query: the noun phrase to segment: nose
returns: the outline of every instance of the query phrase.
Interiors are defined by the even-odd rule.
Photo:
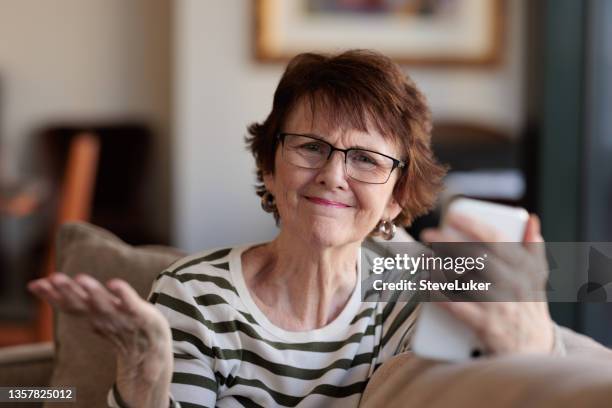
[[[338,188],[345,189],[348,187],[347,180],[347,176],[345,170],[345,154],[340,151],[334,151],[323,167],[319,169],[315,181],[320,184],[324,184],[331,189]]]

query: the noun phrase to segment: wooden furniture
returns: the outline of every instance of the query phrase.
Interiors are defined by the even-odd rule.
[[[100,150],[100,141],[98,136],[91,132],[84,131],[76,134],[70,138],[63,173],[61,179],[57,213],[49,236],[47,252],[42,276],[47,276],[54,272],[54,238],[60,225],[68,221],[86,221],[90,218],[93,195],[96,178],[98,161]],[[52,310],[50,306],[43,302],[39,302],[37,316],[34,322],[22,324],[6,324],[0,325],[0,346],[51,340],[53,331]]]
[[[95,133],[84,132],[75,136],[70,145],[63,184],[61,191],[57,220],[52,232],[52,238],[56,235],[58,228],[64,223],[70,221],[88,221],[90,217],[100,148],[100,139]],[[36,341],[50,341],[53,336],[53,316],[52,309],[48,303],[39,301],[39,318],[36,333]],[[45,266],[45,276],[52,274],[55,268],[54,240],[50,239],[51,245],[49,249]]]

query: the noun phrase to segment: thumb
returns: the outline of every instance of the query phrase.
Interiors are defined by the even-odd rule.
[[[107,283],[107,287],[114,295],[118,297],[121,303],[120,305],[123,310],[133,315],[137,315],[141,310],[141,305],[143,300],[139,295],[128,283],[120,279],[116,278],[111,280]]]
[[[535,214],[531,214],[527,223],[526,230],[524,236],[523,245],[527,251],[542,262],[543,271],[543,276],[547,275],[546,249],[545,247],[544,240],[541,234],[539,217]]]
[[[541,234],[541,226],[539,217],[535,214],[530,214],[526,227],[523,242],[527,243],[532,242],[545,242]]]

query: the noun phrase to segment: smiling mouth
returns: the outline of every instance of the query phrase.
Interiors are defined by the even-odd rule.
[[[329,207],[340,208],[349,208],[350,206],[343,203],[324,199],[323,198],[306,196],[305,198],[311,202],[315,204]]]

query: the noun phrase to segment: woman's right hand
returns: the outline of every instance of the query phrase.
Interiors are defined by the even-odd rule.
[[[90,323],[94,332],[107,339],[113,344],[117,352],[117,374],[116,385],[123,400],[131,407],[167,407],[173,362],[171,334],[167,320],[153,305],[141,298],[127,282],[119,279],[110,280],[105,286],[89,275],[78,275],[73,279],[61,273],[56,273],[48,277],[29,282],[28,289],[63,312],[84,318]]]

